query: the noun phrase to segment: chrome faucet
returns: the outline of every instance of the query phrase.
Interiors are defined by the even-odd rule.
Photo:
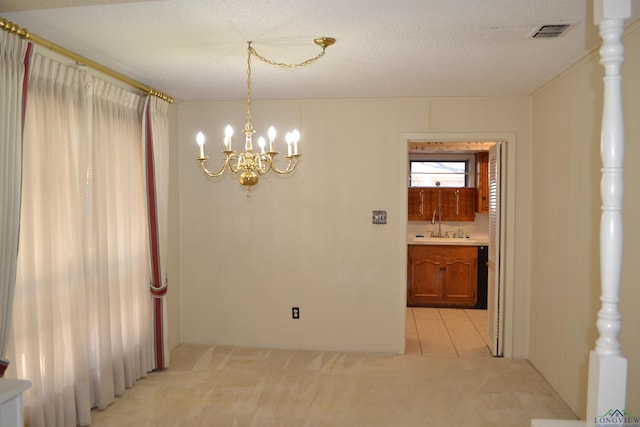
[[[442,227],[442,207],[439,203],[439,206],[434,210],[431,223],[435,225],[435,221],[436,213],[438,213],[438,225],[437,234],[434,234],[433,230],[431,233],[431,237],[443,237],[442,232],[441,225]]]
[[[435,225],[435,218],[437,212],[439,215],[438,220],[438,224],[437,235],[432,230],[431,237],[445,237],[442,233],[442,192],[438,189],[438,204],[436,208],[433,213],[431,223]],[[436,182],[436,187],[439,189],[440,185],[439,181]],[[448,237],[448,231],[445,236]]]

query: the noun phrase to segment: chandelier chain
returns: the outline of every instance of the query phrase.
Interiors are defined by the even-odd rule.
[[[247,68],[247,123],[245,129],[250,130],[252,116],[251,115],[251,56],[254,55],[263,62],[280,68],[293,69],[308,65],[318,60],[324,56],[327,46],[321,46],[322,50],[319,54],[314,57],[301,62],[291,64],[274,61],[267,58],[258,53],[251,45],[251,40],[248,43]]]
[[[244,130],[249,130],[251,123],[251,64],[251,57],[252,51],[256,52],[251,46],[251,42],[248,42],[247,68],[247,122]]]
[[[269,64],[277,67],[284,68],[292,69],[302,67],[310,64],[318,60],[325,55],[325,49],[327,48],[323,47],[321,52],[316,56],[299,63],[290,64],[278,62],[269,59],[261,55],[252,47],[250,47],[250,54],[254,55],[262,61]]]

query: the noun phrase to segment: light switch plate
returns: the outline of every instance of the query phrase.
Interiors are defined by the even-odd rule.
[[[376,210],[372,211],[372,223],[375,224],[386,224],[387,222],[387,212],[383,210]]]

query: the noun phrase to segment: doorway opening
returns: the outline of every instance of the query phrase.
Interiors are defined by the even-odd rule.
[[[475,236],[480,245],[486,245],[489,250],[487,261],[479,260],[488,264],[486,296],[478,295],[486,301],[484,307],[481,302],[472,307],[454,308],[436,305],[424,308],[414,303],[409,308],[408,297],[409,283],[404,290],[403,306],[405,334],[405,354],[418,351],[422,353],[439,352],[468,355],[477,352],[484,355],[511,357],[512,349],[509,333],[512,329],[508,308],[513,302],[505,297],[507,284],[511,282],[507,279],[508,265],[513,262],[506,254],[506,249],[511,243],[513,233],[509,233],[512,222],[510,215],[514,208],[508,204],[514,200],[508,197],[509,187],[507,183],[513,172],[513,159],[515,155],[515,136],[511,134],[413,134],[403,136],[404,155],[407,159],[407,168],[404,172],[403,181],[405,191],[410,182],[411,162],[416,160],[444,158],[448,156],[473,157],[477,151],[489,153],[490,190],[488,194],[491,209],[486,213],[477,214],[472,222],[445,223],[453,235],[457,232],[466,234],[464,243],[470,243]],[[417,243],[412,237],[429,235],[435,215],[430,220],[414,222],[407,221],[407,244]],[[473,161],[469,187],[475,187],[476,165]],[[436,244],[441,248],[440,241],[427,243],[423,240],[419,244]],[[443,224],[439,224],[438,235]]]

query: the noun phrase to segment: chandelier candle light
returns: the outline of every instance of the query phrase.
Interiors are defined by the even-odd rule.
[[[264,175],[270,171],[282,175],[291,173],[295,170],[300,156],[298,149],[298,143],[300,139],[300,134],[298,130],[294,130],[286,134],[285,140],[287,144],[287,154],[285,158],[288,162],[286,168],[280,169],[275,165],[274,158],[278,153],[275,148],[276,130],[272,125],[268,131],[269,146],[266,152],[266,142],[263,136],[258,138],[259,153],[253,152],[252,138],[254,131],[251,121],[251,58],[253,54],[262,61],[274,66],[291,69],[307,65],[324,56],[326,48],[335,43],[335,39],[327,37],[315,38],[313,42],[322,48],[321,53],[312,58],[296,64],[277,63],[258,54],[249,41],[248,46],[247,71],[247,119],[244,130],[245,136],[245,147],[244,152],[238,153],[231,148],[233,132],[232,126],[227,125],[225,129],[224,148],[223,152],[225,159],[220,169],[214,172],[207,169],[206,165],[208,158],[204,153],[205,136],[202,132],[198,132],[196,139],[199,149],[199,154],[196,159],[199,163],[204,174],[209,177],[220,177],[227,169],[234,175],[240,172],[239,182],[249,191],[251,187],[258,183],[259,175]]]

